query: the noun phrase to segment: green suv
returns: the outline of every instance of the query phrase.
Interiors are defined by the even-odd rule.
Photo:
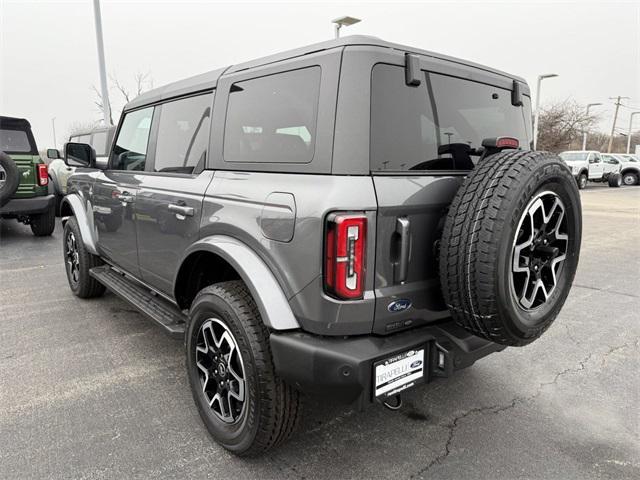
[[[25,119],[10,117],[0,116],[0,218],[14,218],[21,222],[30,226],[34,236],[47,236],[53,233],[55,226],[55,196],[49,193],[49,185],[48,168],[39,155],[29,122]]]

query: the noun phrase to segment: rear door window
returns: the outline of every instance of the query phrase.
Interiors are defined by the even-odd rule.
[[[153,169],[157,172],[192,173],[196,167],[203,167],[206,160],[213,93],[171,101],[162,105],[160,109],[158,131]]]
[[[291,163],[310,163],[314,154],[321,71],[320,66],[301,69],[234,83],[230,88],[224,137],[224,159],[228,162]]]
[[[122,170],[141,171],[145,170],[148,142],[154,110],[154,106],[141,109],[126,113],[119,131],[110,159],[110,165],[113,170]]]
[[[510,90],[436,73],[425,73],[424,80],[418,87],[406,86],[404,67],[377,63],[372,70],[371,101],[371,171],[444,170],[471,170],[479,157],[482,139],[500,136],[511,136],[517,138],[522,148],[528,148],[529,136],[527,123],[530,119],[529,101],[522,107],[512,106]]]

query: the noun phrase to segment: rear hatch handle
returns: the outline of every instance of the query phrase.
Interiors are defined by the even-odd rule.
[[[396,220],[396,227],[395,232],[398,243],[398,253],[397,260],[394,264],[394,281],[396,284],[403,283],[407,280],[410,251],[410,222],[408,218],[404,217],[398,217]]]

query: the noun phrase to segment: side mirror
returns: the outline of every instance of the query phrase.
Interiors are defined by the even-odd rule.
[[[96,161],[96,152],[89,144],[70,142],[65,144],[64,153],[64,161],[67,166],[72,167],[87,167],[91,168],[95,167]]]
[[[46,155],[48,156],[46,157],[52,160],[56,159],[60,159],[62,158],[59,150],[57,149],[47,149]]]

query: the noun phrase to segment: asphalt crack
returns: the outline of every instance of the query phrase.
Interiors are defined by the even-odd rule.
[[[594,355],[594,353],[589,353],[574,367],[565,369],[555,374],[552,380],[545,382],[541,382],[534,393],[530,395],[522,397],[518,396],[506,403],[481,407],[476,407],[468,410],[456,416],[446,425],[441,425],[448,429],[448,436],[443,451],[423,468],[409,477],[410,478],[421,477],[433,467],[445,461],[452,452],[452,444],[455,437],[457,429],[461,421],[468,417],[476,415],[493,414],[497,414],[514,408],[519,404],[525,403],[533,400],[540,396],[545,387],[556,384],[560,378],[566,375],[578,373],[586,369],[588,363]],[[606,360],[608,356],[633,345],[637,348],[640,343],[640,339],[636,339],[635,341],[612,347],[602,354],[601,367],[604,367]]]
[[[634,298],[640,298],[640,296],[624,292],[615,291],[606,289],[606,288],[590,286],[586,285],[582,285],[574,283],[572,286],[574,287],[587,289],[601,292],[609,294],[618,295]]]

